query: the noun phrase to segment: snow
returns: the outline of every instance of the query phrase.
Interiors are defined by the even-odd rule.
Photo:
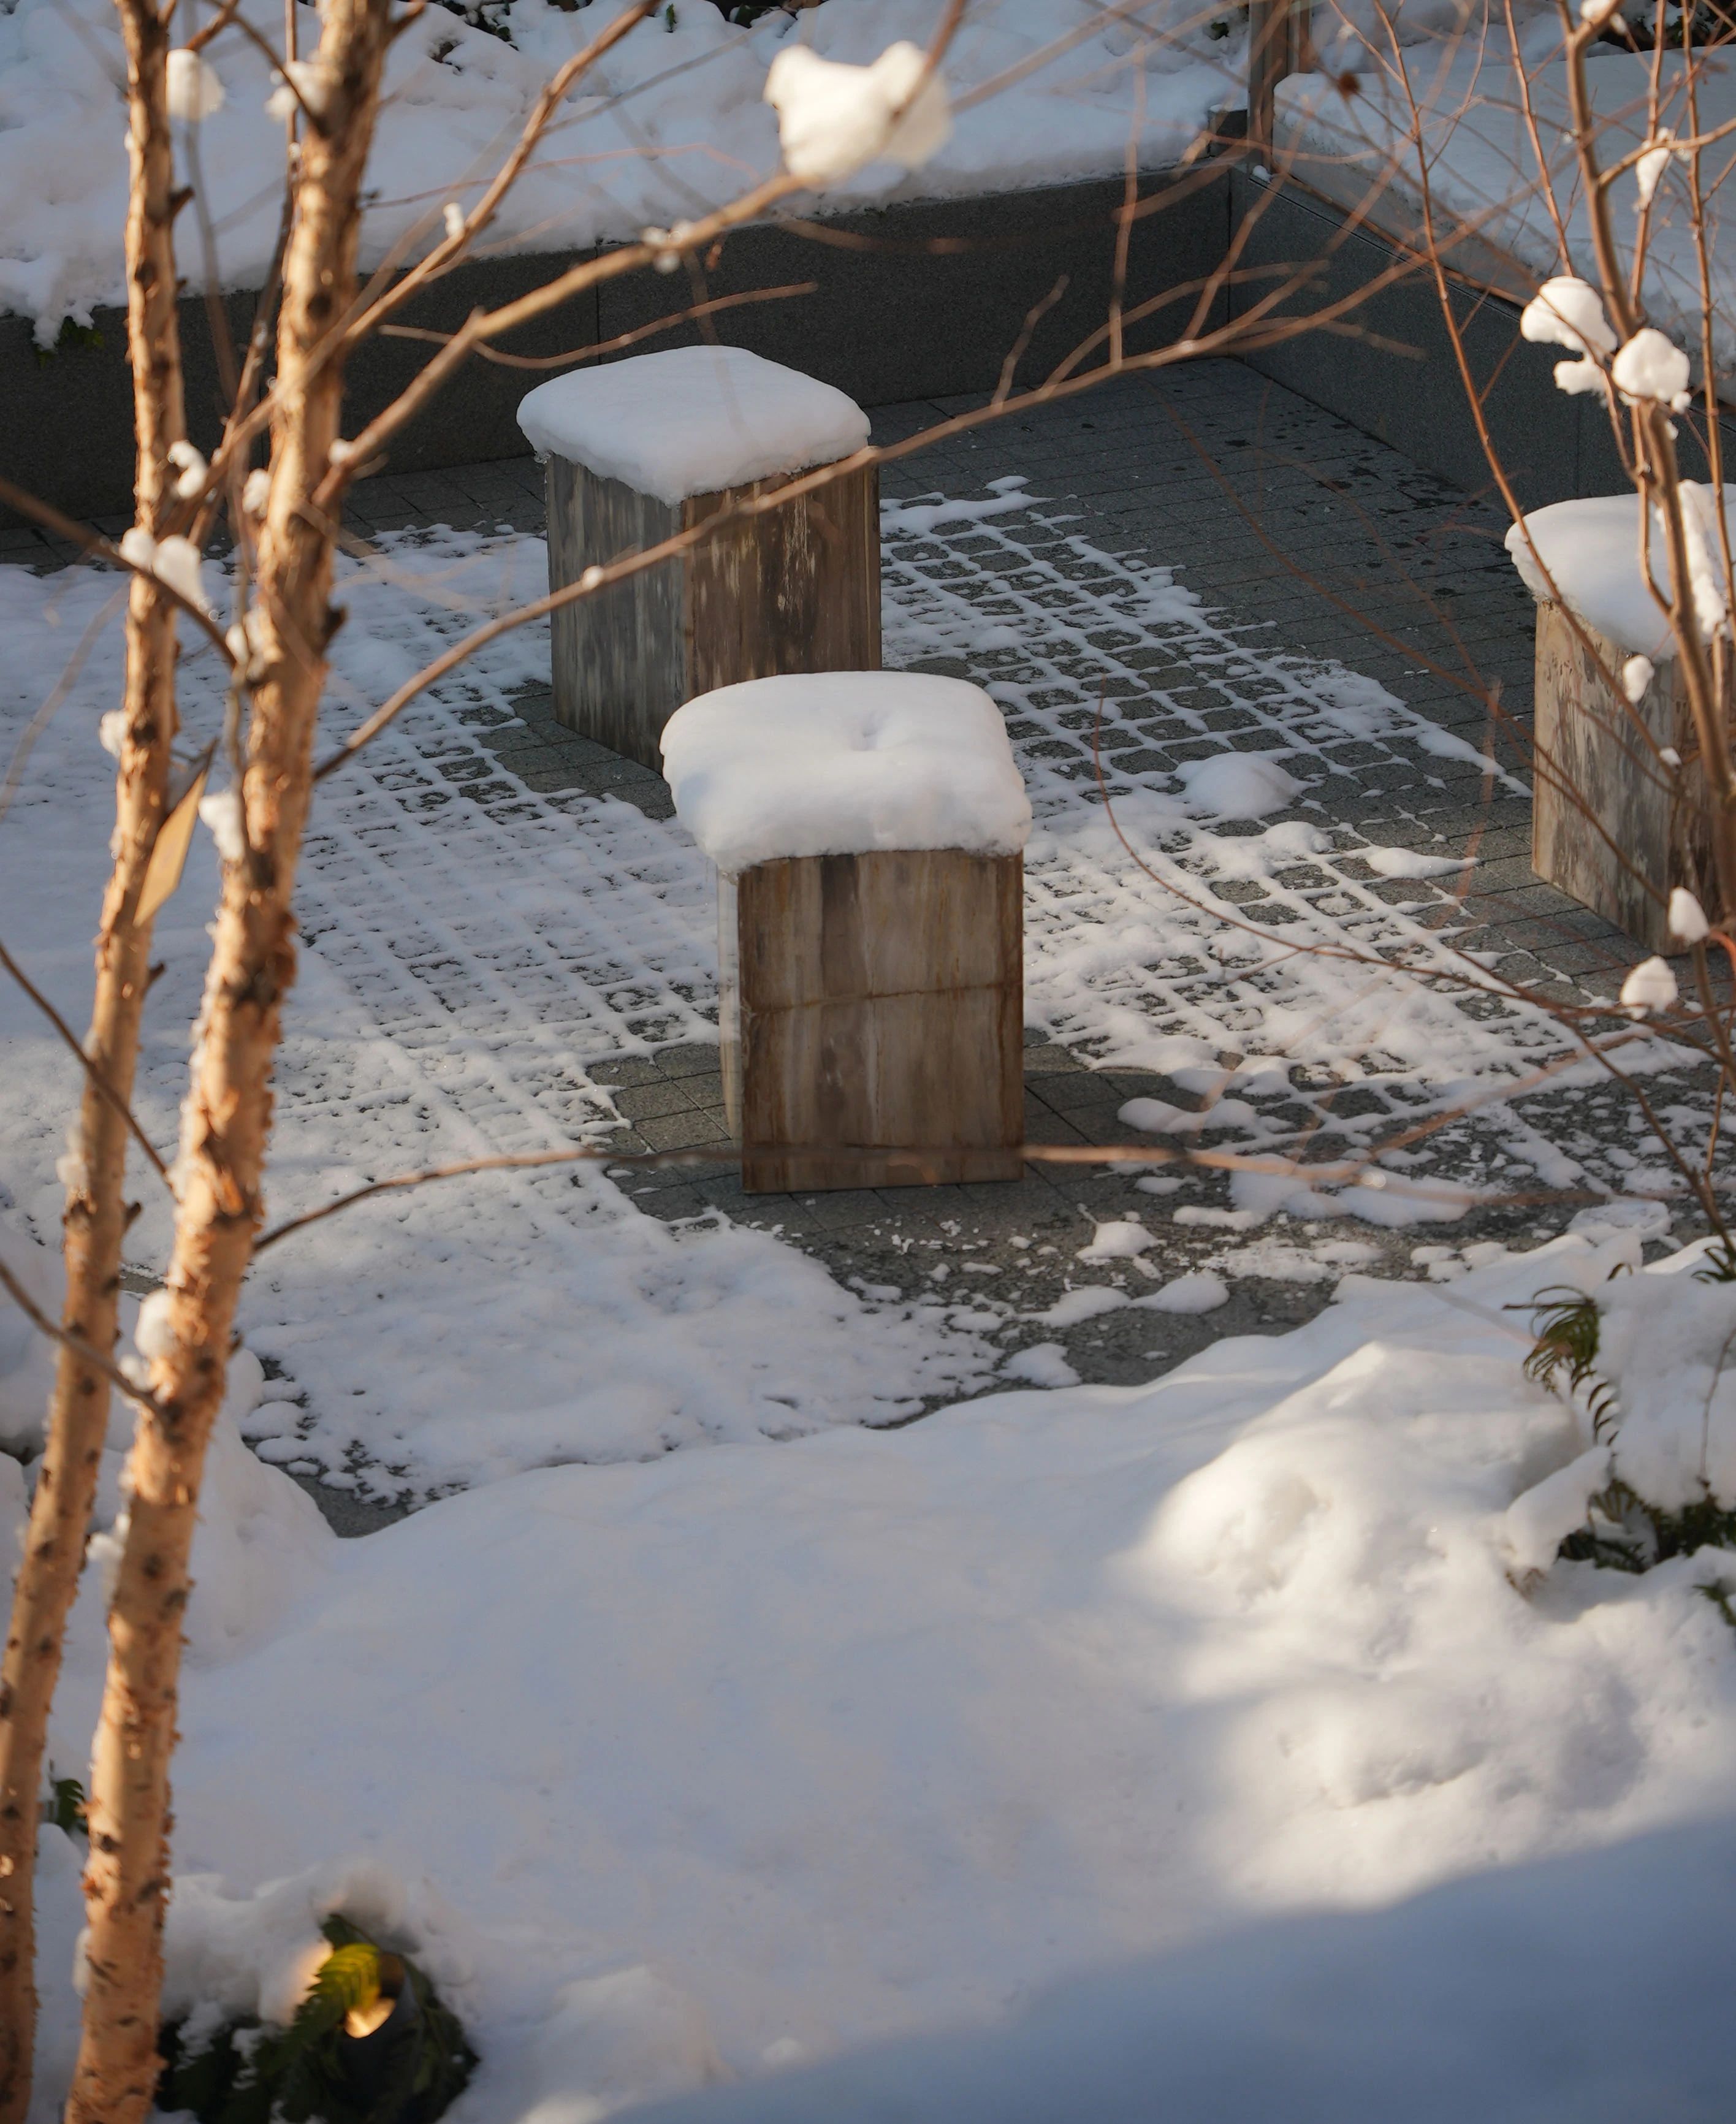
[[[1702,942],[1710,933],[1710,924],[1698,899],[1687,889],[1679,886],[1672,889],[1668,909],[1668,925],[1672,934],[1683,942],[1691,945]]]
[[[1625,978],[1620,994],[1621,1006],[1636,1013],[1672,1008],[1677,999],[1677,989],[1674,975],[1665,959],[1654,956],[1635,966]]]
[[[1688,409],[1690,370],[1687,355],[1658,330],[1648,327],[1637,332],[1616,354],[1610,369],[1612,380],[1628,402],[1658,401],[1680,412]]]
[[[1521,333],[1531,342],[1560,344],[1582,355],[1613,353],[1616,343],[1597,290],[1575,275],[1558,275],[1546,280],[1521,314]]]
[[[781,675],[718,688],[678,709],[661,734],[665,768],[679,818],[720,871],[731,875],[771,859],[891,849],[959,849],[984,854],[1011,854],[1023,847],[1032,815],[1000,710],[982,689],[958,680],[912,673],[880,672]]]
[[[1015,1354],[1003,1368],[1004,1376],[1042,1388],[1054,1389],[1078,1385],[1080,1376],[1067,1360],[1062,1344],[1047,1342],[1028,1346]]]
[[[1699,1252],[1640,1267],[1663,1205],[1598,1203],[1581,1233],[1530,1253],[1438,1248],[1439,1285],[1376,1284],[1305,1219],[1422,1214],[1393,1187],[1312,1194],[1284,1175],[1243,1174],[1220,1211],[1224,1252],[1184,1277],[1067,1292],[1074,1318],[1221,1307],[1239,1276],[1332,1275],[1337,1301],[1298,1332],[1229,1339],[1149,1384],[1081,1387],[1052,1341],[1004,1364],[1031,1387],[882,1427],[985,1384],[1002,1355],[970,1305],[845,1291],[793,1248],[708,1215],[663,1225],[604,1175],[482,1177],[370,1204],[272,1250],[251,1276],[195,1550],[168,1948],[170,1999],[287,2009],[322,1913],[341,1907],[416,1953],[464,2016],[484,2062],[453,2124],[565,2124],[655,2099],[728,2116],[1120,2120],[1160,2098],[1192,2115],[1539,2118],[1721,2117],[1735,2054],[1724,1979],[1736,1675],[1708,1552],[1636,1577],[1541,1559],[1597,1450],[1662,1500],[1736,1482],[1735,1287],[1698,1282]],[[1128,1121],[1269,1145],[1293,1097],[1337,1149],[1367,1139],[1331,1100],[1351,1080],[1417,1114],[1487,1093],[1500,1141],[1555,1183],[1569,1153],[1498,1097],[1562,1049],[1543,1013],[1475,1018],[1397,975],[1359,1018],[1366,972],[1287,949],[1305,937],[1449,964],[1437,889],[1389,907],[1366,840],[1334,820],[1334,746],[1367,747],[1427,773],[1426,723],[1356,674],[1254,644],[1155,567],[1104,554],[1009,490],[888,511],[888,652],[906,659],[989,656],[1037,812],[1028,864],[1033,1020],[1168,1074],[1197,1110],[1154,1101]],[[689,838],[619,801],[513,787],[478,738],[546,667],[547,636],[503,637],[318,796],[299,895],[303,964],[286,1011],[269,1196],[274,1219],[407,1167],[596,1137],[613,1124],[602,1064],[710,1039],[715,897]],[[0,837],[0,883],[31,971],[78,1018],[112,795],[98,721],[118,693],[112,627],[39,746]],[[357,717],[461,629],[544,579],[539,542],[435,534],[340,568],[332,721]],[[1102,709],[1117,814],[1150,876],[1107,829],[1089,760],[1099,690],[1169,655],[1177,717],[1202,669],[1272,751],[1304,764],[1313,809],[1230,830],[1188,812],[1179,775],[1116,767],[1121,708]],[[54,1181],[77,1067],[10,992],[0,999],[7,1089],[0,1245],[51,1304]],[[138,1102],[162,1140],[181,1093],[216,859],[203,837],[158,927]],[[115,580],[2,569],[0,708],[21,728]],[[1522,1375],[1530,1300],[1564,1281],[1598,1295],[1621,1421],[1611,1440]],[[70,2070],[78,1852],[45,1832],[42,2124]],[[49,1750],[61,1770],[84,1761],[101,1669],[101,1571],[80,1598]],[[435,1500],[383,1534],[338,1543],[270,1457],[365,1492]],[[47,1359],[0,1311],[0,1420],[40,1423]],[[1277,966],[1222,921],[1250,881],[1294,917]],[[205,644],[181,668],[189,741],[220,726],[224,670]],[[112,1560],[124,1413],[101,1468],[96,1562]],[[135,1258],[161,1260],[167,1205],[148,1191]],[[16,1463],[0,1459],[0,1521],[21,1511]],[[1075,1270],[1138,1278],[1145,1249]]]
[[[226,99],[222,82],[214,68],[195,52],[179,47],[168,53],[167,62],[167,101],[170,116],[179,123],[195,125],[218,113]]]
[[[1407,242],[1418,236],[1423,219],[1416,146],[1419,123],[1432,205],[1451,267],[1527,304],[1545,286],[1597,277],[1593,246],[1574,152],[1560,18],[1550,10],[1521,15],[1517,59],[1498,13],[1479,18],[1479,34],[1465,34],[1460,15],[1442,17],[1438,35],[1394,55],[1374,21],[1364,31],[1375,54],[1329,49],[1330,70],[1287,78],[1277,87],[1279,159],[1308,186]],[[1645,307],[1651,325],[1673,340],[1698,347],[1705,308],[1682,180],[1663,179],[1649,219]],[[1587,69],[1602,167],[1611,172],[1647,147],[1653,55],[1593,45]],[[1736,365],[1736,256],[1721,239],[1720,161],[1714,145],[1705,166],[1710,223],[1714,357],[1720,374]],[[1699,132],[1715,139],[1736,114],[1736,69],[1720,54],[1694,54]],[[1639,176],[1632,164],[1611,179],[1608,194],[1617,249],[1627,270],[1638,229]],[[1659,55],[1664,127],[1691,137],[1682,54]],[[1573,273],[1563,275],[1559,243],[1527,125],[1527,108],[1535,115],[1555,201],[1566,224]],[[1595,321],[1569,299],[1566,307],[1591,345],[1603,345]],[[1601,389],[1597,365],[1582,355],[1573,388]],[[1341,84],[1348,70],[1356,79],[1348,95]]]
[[[1209,1271],[1194,1271],[1174,1278],[1146,1299],[1136,1302],[1158,1311],[1178,1314],[1200,1314],[1215,1310],[1229,1301],[1229,1289],[1221,1277]]]
[[[1527,1491],[1509,1506],[1503,1521],[1502,1535],[1516,1572],[1538,1575],[1548,1572],[1564,1539],[1574,1530],[1587,1525],[1592,1498],[1607,1488],[1611,1478],[1611,1454],[1607,1446],[1596,1445]]]
[[[1025,853],[1027,1021],[1109,1063],[1167,1074],[1216,1144],[1275,1158],[1305,1137],[1328,1157],[1360,1156],[1373,1133],[1475,1102],[1475,1118],[1428,1140],[1437,1161],[1353,1188],[1239,1173],[1223,1210],[1164,1193],[1162,1214],[1222,1222],[1226,1251],[1205,1266],[1234,1281],[1233,1248],[1272,1219],[1451,1220],[1491,1184],[1639,1191],[1633,1154],[1611,1155],[1577,1102],[1507,1102],[1541,1069],[1576,1082],[1558,1023],[1522,1003],[1471,1015],[1430,983],[1479,971],[1455,952],[1451,904],[1429,879],[1395,907],[1341,806],[1341,748],[1427,782],[1435,726],[1355,673],[1300,656],[1207,609],[1159,566],[1105,552],[1007,475],[981,496],[935,496],[886,511],[886,655],[895,664],[949,658],[989,673],[1037,818]],[[418,1500],[548,1463],[641,1458],[852,1423],[892,1423],[987,1384],[1025,1332],[1016,1304],[908,1278],[845,1289],[793,1246],[708,1212],[671,1223],[646,1215],[640,1178],[586,1169],[484,1176],[367,1203],[261,1257],[242,1298],[242,1331],[275,1369],[271,1393],[244,1420],[262,1454],[366,1497]],[[278,1064],[268,1217],[298,1215],[369,1180],[458,1159],[596,1141],[619,1123],[607,1090],[614,1064],[715,1041],[716,882],[686,831],[608,797],[534,792],[503,772],[493,731],[511,742],[517,688],[548,675],[546,629],[502,637],[319,791],[298,890],[303,947]],[[22,731],[85,629],[114,605],[68,701],[40,740],[0,835],[0,901],[17,909],[7,939],[73,1022],[83,1022],[113,799],[99,723],[120,695],[115,576],[76,567],[46,580],[0,568],[0,720]],[[327,714],[335,735],[472,625],[547,583],[540,542],[441,533],[388,538],[375,564],[341,560],[335,594],[346,606]],[[1195,738],[1221,745],[1196,701],[1201,674],[1262,745],[1302,762],[1314,806],[1240,829],[1192,818],[1168,768],[1121,768],[1144,699]],[[0,989],[8,1127],[0,1211],[43,1238],[58,1234],[63,1195],[54,1175],[78,1087],[75,1064],[14,992]],[[154,1140],[173,1141],[217,881],[216,849],[200,828],[179,891],[158,919],[137,1102]],[[179,672],[189,747],[222,729],[224,670],[210,647],[190,641]],[[166,1259],[168,1200],[145,1174],[129,1257]],[[1103,685],[1105,773],[1129,851],[1106,823],[1091,764],[1092,726]],[[1296,944],[1405,960],[1370,994],[1365,972]],[[1671,1050],[1636,1036],[1624,1066],[1658,1071]]]
[[[1364,859],[1376,875],[1386,878],[1423,878],[1444,876],[1461,872],[1475,862],[1475,858],[1435,855],[1423,851],[1372,846],[1364,852]]]
[[[1157,1243],[1157,1235],[1134,1219],[1117,1219],[1097,1224],[1091,1243],[1075,1254],[1078,1260],[1094,1262],[1136,1258]]]
[[[484,239],[483,251],[570,253],[697,217],[775,173],[781,163],[777,115],[764,99],[773,62],[807,45],[822,60],[868,67],[901,41],[926,49],[941,18],[940,0],[888,0],[764,16],[747,31],[731,26],[709,0],[683,0],[626,37],[565,100],[543,145]],[[837,212],[887,198],[947,198],[1122,174],[1131,142],[1142,168],[1174,165],[1234,90],[1238,53],[1186,15],[1174,36],[1147,40],[1081,0],[973,0],[943,69],[953,112],[952,136],[910,175],[885,157],[826,190],[823,207]],[[9,204],[0,246],[0,305],[32,318],[46,346],[67,315],[88,324],[94,305],[125,303],[125,63],[112,0],[20,0],[0,15],[0,190]],[[474,206],[551,74],[596,35],[599,9],[567,11],[552,0],[515,0],[510,45],[436,7],[398,35],[390,54],[361,248],[362,268],[424,251],[444,234],[446,205]],[[229,31],[204,54],[225,96],[195,132],[201,192],[216,203],[217,275],[224,288],[259,286],[271,260],[278,223],[285,139],[265,110],[289,103],[255,45]],[[283,35],[282,0],[244,0],[247,20],[275,49]],[[184,233],[179,269],[195,292],[205,282],[201,242]],[[303,10],[305,50],[313,18]]]
[[[558,456],[668,503],[840,459],[866,444],[869,433],[868,417],[843,392],[741,348],[700,346],[666,350],[566,374],[537,387],[519,406],[519,425],[539,456]]]
[[[1215,1310],[1229,1301],[1229,1287],[1220,1276],[1209,1270],[1188,1271],[1138,1297],[1113,1285],[1088,1285],[1067,1290],[1047,1309],[1028,1317],[1047,1325],[1067,1328],[1101,1315],[1127,1308],[1176,1314],[1198,1314]],[[1144,1250],[1124,1243],[1113,1252],[1084,1249],[1076,1257],[1086,1262],[1135,1258]],[[1033,1377],[1014,1360],[1002,1369],[1008,1376]],[[1139,1231],[1143,1228],[1118,1224],[1099,1229],[1113,1232]],[[1037,1383],[1051,1385],[1073,1382],[1040,1378]],[[1141,1262],[1148,1274],[1158,1273]]]
[[[1613,1472],[1649,1504],[1674,1512],[1713,1496],[1727,1505],[1736,1499],[1736,1379],[1729,1372],[1730,1351],[1736,1343],[1736,1285],[1696,1276],[1704,1262],[1679,1254],[1644,1276],[1619,1271],[1638,1255],[1630,1234],[1605,1243],[1606,1252],[1564,1279],[1596,1296],[1602,1318],[1598,1365],[1616,1387],[1621,1413],[1612,1443]]]
[[[882,157],[908,171],[930,161],[944,144],[953,129],[943,75],[928,68],[925,55],[917,46],[902,40],[889,46],[871,65],[859,66],[825,59],[807,45],[788,45],[777,53],[768,73],[764,99],[777,110],[784,164],[792,174],[817,189],[833,185]]]
[[[1674,656],[1674,636],[1647,587],[1639,559],[1640,502],[1636,493],[1562,501],[1532,512],[1506,533],[1506,547],[1528,587],[1541,601],[1551,599],[1550,584],[1581,620],[1622,649],[1658,664]],[[1687,481],[1682,487],[1696,613],[1709,635],[1723,625],[1723,604],[1717,550],[1718,533],[1710,486]],[[1658,510],[1654,507],[1648,533],[1648,557],[1653,582],[1662,598],[1669,597],[1670,573],[1667,535]],[[1725,485],[1726,512],[1736,486]]]
[[[1259,754],[1226,752],[1200,760],[1184,763],[1180,770],[1188,809],[1197,815],[1225,819],[1255,819],[1289,806],[1301,792],[1299,785],[1274,759]]]
[[[553,1461],[638,1457],[833,1424],[895,1421],[990,1381],[1001,1355],[981,1332],[982,1305],[892,1287],[865,1297],[773,1235],[706,1214],[673,1226],[644,1213],[632,1191],[593,1168],[492,1176],[368,1205],[262,1256],[243,1291],[242,1332],[280,1370],[270,1396],[242,1419],[261,1454],[370,1497],[417,1498]],[[267,1187],[273,1219],[311,1209],[366,1180],[458,1159],[595,1141],[619,1125],[605,1080],[614,1061],[715,1038],[716,886],[685,834],[613,798],[537,796],[514,783],[507,801],[453,801],[453,764],[499,768],[478,735],[548,668],[546,628],[504,639],[371,750],[365,766],[322,785],[298,890],[303,947],[275,1074],[279,1122]],[[88,1012],[90,945],[113,813],[112,764],[96,740],[101,717],[120,695],[119,604],[64,709],[40,740],[0,835],[0,901],[16,910],[7,940],[74,1022]],[[548,577],[540,541],[400,538],[377,567],[341,561],[337,590],[352,618],[335,640],[329,714],[341,727],[500,604],[539,594]],[[0,994],[7,1094],[0,1212],[58,1239],[61,1191],[54,1172],[77,1096],[76,1066],[10,984]],[[200,827],[180,889],[158,919],[137,1102],[155,1141],[173,1142],[217,887],[217,848]],[[113,600],[115,576],[76,568],[48,580],[0,569],[0,613],[12,650],[0,684],[6,750],[54,683],[69,648]],[[222,728],[224,668],[209,647],[188,644],[179,669],[183,719],[194,748]],[[165,1190],[134,1167],[142,1212],[129,1236],[130,1259],[166,1260],[170,1207]],[[19,1399],[34,1422],[46,1388],[38,1380]]]
[[[385,1930],[429,1963],[483,2058],[454,2124],[547,2124],[691,2091],[684,2117],[838,2116],[904,2115],[1120,2120],[1155,2070],[1167,2093],[1216,2084],[1214,2114],[1385,2115],[1408,2075],[1407,2116],[1718,2116],[1736,2051],[1721,1980],[1736,1760],[1736,1671],[1726,1624],[1695,1589],[1718,1576],[1716,1551],[1635,1576],[1515,1556],[1521,1521],[1558,1525],[1595,1468],[1583,1417],[1522,1378],[1525,1301],[1564,1280],[1611,1293],[1614,1358],[1636,1387],[1671,1348],[1657,1421],[1697,1439],[1702,1365],[1731,1320],[1736,1290],[1695,1282],[1696,1252],[1607,1282],[1625,1238],[1500,1256],[1445,1288],[1346,1281],[1336,1304],[1295,1333],[1226,1341],[1150,1385],[1006,1393],[887,1434],[853,1429],[624,1466],[548,1468],[447,1499],[362,1542],[296,1533],[307,1502],[273,1469],[253,1468],[252,1554],[224,1545],[232,1497],[206,1496],[192,1609],[247,1609],[247,1628],[195,1647],[181,1705],[169,1998],[285,2006],[320,1914],[336,1906]],[[67,2057],[72,1866],[48,1876],[45,2121]],[[99,1602],[86,1589],[51,1741],[57,1763],[79,1761],[101,1667]],[[248,1584],[266,1527],[280,1542],[265,1591]]]

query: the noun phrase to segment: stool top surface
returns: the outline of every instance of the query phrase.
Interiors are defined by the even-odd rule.
[[[1675,638],[1646,586],[1639,557],[1639,496],[1630,492],[1567,500],[1533,511],[1508,531],[1505,544],[1528,588],[1541,602],[1564,601],[1584,623],[1624,650],[1662,661],[1675,655]],[[1721,560],[1712,486],[1684,482],[1684,505],[1691,549],[1697,538],[1705,557],[1707,585],[1719,609],[1714,618],[1722,617]],[[1668,540],[1655,510],[1647,539],[1650,570],[1658,591],[1668,599],[1669,588]],[[1725,485],[1725,511],[1736,501],[1736,485]]]
[[[1000,707],[979,687],[926,674],[869,672],[779,676],[745,682],[702,695],[678,711],[662,731],[663,760],[679,817],[720,868],[732,874],[781,858],[902,849],[952,849],[1004,855],[1023,847],[1032,815]]]
[[[868,440],[868,417],[847,395],[812,377],[735,347],[699,346],[668,350],[580,369],[539,386],[520,402],[517,421],[539,454],[558,456],[672,505],[689,497],[838,460]]]

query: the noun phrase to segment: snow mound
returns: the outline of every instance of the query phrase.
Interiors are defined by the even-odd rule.
[[[773,677],[718,688],[678,709],[662,732],[663,759],[678,815],[708,856],[727,875],[775,858],[891,849],[956,849],[1001,855],[1023,847],[1032,815],[1000,710],[983,690],[962,681],[916,673],[871,672]]]
[[[1485,1996],[1545,2000],[1503,2037],[1508,2063],[1593,2055],[1611,1968],[1654,1985],[1624,1924],[1597,1939],[1599,1983],[1567,1983],[1584,1947],[1537,1862],[1571,1861],[1588,1879],[1644,1840],[1725,1813],[1736,1746],[1736,1680],[1726,1624],[1696,1590],[1718,1559],[1684,1558],[1640,1577],[1557,1562],[1531,1598],[1515,1583],[1509,1508],[1589,1450],[1580,1418],[1522,1375],[1527,1337],[1505,1308],[1607,1260],[1571,1238],[1473,1270],[1447,1289],[1345,1279],[1338,1304],[1294,1334],[1226,1340],[1149,1386],[996,1394],[892,1434],[847,1430],[628,1466],[547,1469],[444,1501],[368,1540],[340,1544],[270,1638],[187,1678],[176,1787],[183,1864],[214,1881],[188,1899],[209,1986],[289,1985],[336,1838],[396,1884],[431,1873],[456,1919],[399,1918],[463,1950],[449,1982],[483,2060],[468,2112],[479,2119],[584,2118],[728,2073],[772,2116],[781,2060],[873,2074],[873,2044],[998,2023],[1056,1982],[1131,1983],[1109,2052],[1138,2042],[1137,1995],[1165,1995],[1230,1924],[1255,1929],[1284,1968],[1254,2006],[1234,1981],[1207,1995],[1258,2042],[1278,2044],[1310,1938],[1336,1940],[1355,1981],[1342,2013],[1310,2014],[1315,2071],[1346,2084],[1381,2032],[1392,1940],[1410,1938],[1415,2009],[1381,2068],[1433,2086],[1437,2065],[1482,2086]],[[1652,2107],[1728,2068],[1733,2042],[1720,1986],[1682,1992]],[[1387,1906],[1467,1875],[1508,1916],[1471,1927]],[[1691,1898],[1671,1967],[1718,1970],[1719,1897]],[[1061,2073],[1068,2042],[1039,2018],[1019,2037]],[[1097,2094],[1047,2112],[1109,2123],[1129,2109]],[[227,1923],[273,1943],[223,1957]],[[1681,1274],[1632,1277],[1673,1299]]]
[[[740,348],[710,345],[667,350],[571,373],[537,387],[520,403],[518,424],[539,456],[558,456],[668,504],[843,458],[868,442],[868,417],[844,393],[818,380]]]
[[[1301,792],[1301,787],[1275,759],[1265,755],[1230,752],[1183,764],[1178,772],[1184,786],[1187,809],[1195,815],[1226,819],[1254,819],[1288,806]]]
[[[1157,1291],[1136,1302],[1153,1310],[1177,1314],[1198,1314],[1217,1309],[1228,1302],[1230,1290],[1221,1277],[1209,1271],[1193,1271],[1173,1279]]]
[[[1605,1242],[1568,1281],[1596,1297],[1601,1316],[1598,1369],[1616,1386],[1621,1412],[1611,1436],[1613,1472],[1650,1506],[1672,1512],[1711,1498],[1729,1510],[1736,1500],[1736,1283],[1702,1280],[1692,1271],[1705,1264],[1697,1248],[1640,1271],[1640,1228],[1632,1228]]]
[[[280,2026],[291,2019],[315,1969],[330,1950],[318,1930],[326,1918],[341,1913],[375,1938],[416,1958],[443,1991],[461,1995],[473,1968],[463,1926],[424,1876],[403,1877],[371,1858],[353,1858],[313,1866],[289,1878],[266,1882],[252,1893],[231,1894],[218,1877],[196,1873],[179,1874],[166,1920],[163,2011],[172,2019],[200,2006],[219,2008],[225,2015],[256,2014]]]

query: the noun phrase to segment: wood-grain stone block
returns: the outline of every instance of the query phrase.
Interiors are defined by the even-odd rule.
[[[720,880],[721,1038],[726,1111],[743,1154],[742,1182],[747,1192],[794,1191],[1018,1179],[1023,1133],[1022,857],[939,848],[778,858]]]
[[[689,698],[736,681],[779,674],[879,668],[881,648],[877,468],[868,466],[759,515],[739,519],[675,557],[586,599],[557,607],[551,618],[553,713],[564,726],[661,773],[661,734],[671,713]],[[661,543],[784,482],[769,478],[669,504],[554,456],[546,463],[550,589],[572,584],[588,568]]]
[[[756,514],[731,515],[807,475],[844,463],[867,444],[870,425],[860,406],[832,386],[739,347],[679,347],[572,373],[537,388],[520,405],[520,426],[546,462],[550,590],[560,592],[596,569],[699,533],[654,565],[557,607],[551,616],[554,715],[566,726],[660,773],[663,726],[687,700],[740,682],[782,675],[878,670],[881,655],[877,468],[859,463]]]
[[[1537,607],[1536,646],[1536,764],[1532,863],[1538,876],[1612,921],[1649,952],[1668,953],[1682,948],[1668,931],[1669,893],[1679,886],[1693,893],[1713,922],[1722,919],[1711,856],[1707,793],[1688,705],[1674,660],[1659,663],[1644,696],[1631,707],[1604,674],[1620,674],[1629,652],[1588,627],[1581,637],[1555,603],[1543,601]],[[1657,756],[1672,749],[1683,764],[1673,771]]]

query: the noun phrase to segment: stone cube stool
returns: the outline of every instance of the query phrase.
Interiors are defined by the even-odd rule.
[[[866,673],[776,677],[717,690],[683,707],[664,731],[664,760],[679,816],[718,867],[721,1035],[724,1100],[750,1193],[1017,1179],[1023,1140],[1022,852],[1031,815],[999,708],[979,688],[925,674]]]
[[[652,569],[556,610],[552,618],[554,715],[564,725],[653,768],[661,768],[661,731],[681,703],[727,684],[774,674],[877,668],[881,657],[877,469],[868,465],[759,515],[742,519]],[[518,410],[520,427],[546,464],[550,588],[573,583],[587,568],[655,545],[802,470],[845,458],[868,440],[868,419],[851,399],[825,383],[737,348],[704,346],[672,350],[576,370],[530,392]]]
[[[1648,592],[1639,566],[1638,497],[1631,494],[1560,503],[1533,513],[1508,533],[1507,546],[1536,599],[1533,869],[1540,877],[1614,923],[1649,952],[1667,953],[1682,948],[1667,927],[1668,895],[1678,886],[1693,893],[1711,919],[1721,919],[1711,853],[1708,795],[1688,703],[1668,627]],[[1628,660],[1640,653],[1654,661],[1653,677],[1631,704],[1620,683]],[[1660,589],[1668,589],[1668,566],[1661,530],[1654,526],[1649,558]],[[1673,769],[1657,754],[1672,750],[1682,764]]]

